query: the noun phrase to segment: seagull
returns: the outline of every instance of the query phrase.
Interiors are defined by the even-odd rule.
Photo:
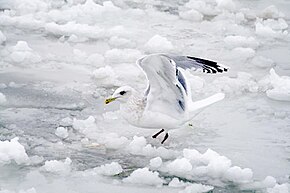
[[[156,139],[161,133],[165,132],[165,135],[161,143],[162,144],[166,141],[169,135],[168,130],[180,128],[191,120],[196,115],[196,111],[221,100],[225,97],[224,93],[218,93],[199,101],[192,101],[191,89],[189,82],[184,75],[184,70],[189,69],[195,71],[199,71],[211,74],[227,72],[229,68],[225,66],[209,60],[188,56],[180,56],[165,54],[151,54],[137,60],[136,64],[142,69],[146,76],[147,80],[147,87],[143,93],[139,92],[130,86],[122,86],[116,89],[111,97],[105,100],[105,104],[108,104],[114,101],[120,101],[120,112],[124,119],[134,126],[150,129],[162,129],[151,137]]]

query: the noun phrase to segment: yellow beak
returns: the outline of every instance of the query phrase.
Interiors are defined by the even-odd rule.
[[[114,98],[109,98],[105,100],[105,104],[108,104],[113,101],[117,99],[116,97]]]

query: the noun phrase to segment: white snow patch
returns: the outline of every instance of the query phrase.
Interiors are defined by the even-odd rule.
[[[7,101],[6,96],[2,93],[0,91],[0,105],[6,102]]]
[[[11,163],[11,161],[15,161],[18,164],[29,164],[30,162],[30,160],[27,154],[26,153],[24,146],[22,145],[18,142],[19,138],[15,137],[17,138],[14,138],[9,141],[0,141],[0,165],[3,165]]]
[[[72,161],[71,159],[67,157],[64,161],[63,161],[54,160],[46,161],[44,166],[43,167],[44,170],[48,172],[59,174],[68,174],[71,170],[71,165]]]
[[[276,73],[274,69],[271,69],[270,72],[270,82],[273,88],[269,90],[266,91],[267,96],[272,99],[282,101],[290,101],[290,77],[286,76],[280,76]]]
[[[174,47],[172,43],[166,38],[159,35],[155,35],[150,39],[148,41],[144,46],[145,51],[149,53],[167,52],[170,52],[174,50]]]
[[[69,134],[68,133],[67,129],[63,127],[58,127],[55,132],[55,134],[59,137],[64,139],[67,138]]]
[[[164,180],[159,177],[159,173],[157,172],[148,171],[150,170],[147,168],[141,168],[132,172],[129,177],[128,177],[124,179],[123,178],[123,182],[127,183],[138,184],[148,185],[157,186],[162,186]]]

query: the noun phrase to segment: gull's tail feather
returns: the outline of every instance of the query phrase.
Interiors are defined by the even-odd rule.
[[[225,98],[225,94],[223,93],[218,93],[216,94],[215,94],[209,97],[192,103],[189,107],[189,111],[192,112],[197,110],[208,106],[224,99]]]

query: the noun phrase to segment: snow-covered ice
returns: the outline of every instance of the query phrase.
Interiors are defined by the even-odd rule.
[[[67,138],[69,134],[68,133],[67,129],[63,127],[58,127],[55,132],[56,135],[61,138]]]
[[[63,161],[53,160],[45,161],[45,163],[43,167],[44,170],[48,172],[63,174],[66,174],[70,172],[71,170],[71,166],[72,160],[69,158],[67,158]]]
[[[18,142],[19,138],[15,137],[17,138],[14,138],[9,141],[5,140],[6,141],[0,141],[0,165],[12,163],[11,162],[11,161],[15,161],[15,163],[20,164],[29,164],[30,161],[25,149],[23,145],[22,145]]]
[[[0,0],[0,193],[38,193],[65,192],[69,193],[110,192],[164,192],[169,193],[186,192],[257,192],[288,193],[290,189],[290,167],[289,160],[290,135],[289,129],[290,115],[289,16],[290,2],[284,0],[254,1],[227,0],[145,1],[136,0],[132,1],[118,0],[107,1],[79,0],[64,1],[60,0]],[[144,73],[134,64],[137,59],[147,54],[157,52],[172,53],[199,57],[216,61],[230,67],[229,73],[218,75],[208,75],[195,73],[187,69],[184,73],[190,82],[193,100],[198,100],[217,92],[224,92],[226,96],[225,100],[199,112],[192,121],[179,130],[173,130],[169,132],[170,137],[165,145],[160,145],[159,141],[150,137],[156,131],[133,127],[121,118],[118,103],[105,106],[104,101],[118,86],[129,85],[141,91],[146,87]]]

